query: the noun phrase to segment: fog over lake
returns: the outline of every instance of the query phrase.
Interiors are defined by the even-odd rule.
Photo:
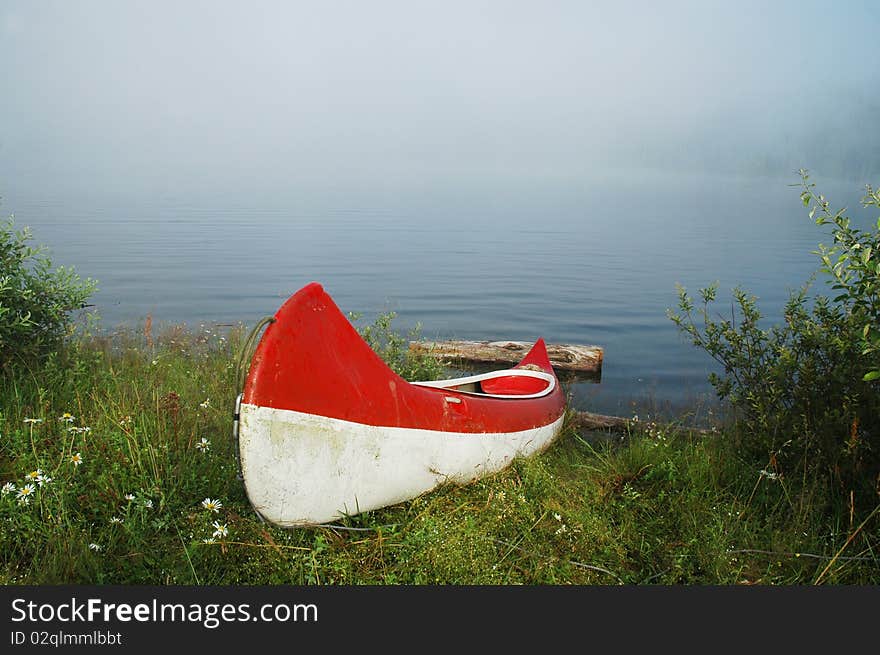
[[[345,312],[397,311],[401,330],[421,322],[423,336],[595,343],[607,349],[601,384],[574,384],[574,403],[595,411],[628,412],[636,399],[683,407],[706,392],[711,360],[680,337],[664,312],[676,303],[676,283],[695,289],[717,280],[722,290],[719,312],[729,308],[729,289],[740,284],[757,295],[770,321],[777,317],[788,292],[803,283],[819,264],[810,252],[828,233],[811,222],[798,199],[796,170],[804,167],[835,206],[847,206],[856,221],[877,220],[858,203],[866,183],[880,184],[880,16],[872,3],[569,2],[77,3],[7,1],[0,5],[0,72],[5,83],[0,112],[0,212],[33,229],[35,240],[51,247],[54,259],[100,281],[94,301],[106,327],[139,321],[253,323],[311,279],[321,282]]]

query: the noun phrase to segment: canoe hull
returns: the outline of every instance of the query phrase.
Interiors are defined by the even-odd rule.
[[[240,462],[249,500],[257,513],[270,522],[286,527],[318,524],[412,499],[445,483],[463,484],[507,467],[515,458],[532,455],[546,448],[560,432],[564,416],[541,427],[506,433],[459,433],[400,427],[375,426],[316,415],[243,403],[240,408]]]
[[[312,282],[290,297],[278,310],[255,348],[237,410],[236,433],[240,470],[248,497],[256,512],[270,522],[289,527],[323,523],[414,498],[446,482],[463,483],[504,468],[517,456],[528,456],[544,448],[560,432],[566,401],[549,361],[543,339],[539,339],[517,366],[506,371],[444,381],[408,382],[394,372],[365,341],[320,285]]]

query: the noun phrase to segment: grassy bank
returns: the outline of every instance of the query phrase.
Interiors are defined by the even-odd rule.
[[[235,393],[236,359],[243,340],[242,331],[172,328],[159,335],[137,331],[85,337],[39,368],[8,375],[0,381],[0,484],[7,483],[0,501],[0,582],[7,584],[59,583],[240,584],[644,584],[851,584],[880,583],[880,513],[819,479],[779,477],[771,467],[738,453],[733,427],[708,438],[652,426],[610,440],[579,434],[569,426],[547,452],[466,487],[448,486],[406,503],[350,518],[332,527],[284,530],[261,523],[250,508],[237,475],[231,440],[231,410]]]

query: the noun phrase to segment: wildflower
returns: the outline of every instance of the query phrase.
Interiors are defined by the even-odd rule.
[[[2,489],[0,489],[0,493],[4,496],[16,491],[15,485],[11,482],[6,482],[2,487]]]
[[[87,426],[81,427],[71,426],[67,428],[68,433],[82,434],[91,432],[91,428]]]
[[[215,544],[216,542],[214,538],[212,537],[210,538],[206,538],[202,540],[204,544]]]
[[[41,487],[52,482],[53,478],[47,475],[40,475],[37,479],[38,486]]]
[[[219,509],[222,505],[221,501],[218,499],[205,498],[201,504],[207,510],[218,514]]]
[[[43,475],[43,471],[39,468],[26,474],[25,478],[34,481],[38,481]]]
[[[142,503],[142,506],[147,509],[152,509],[153,507],[153,501],[150,499],[144,499]]]
[[[110,518],[110,524],[121,524],[125,521],[122,518],[115,516]]]
[[[130,493],[126,494],[125,493],[124,499],[129,502],[130,502],[135,500],[135,495]]]
[[[35,424],[42,423],[44,419],[40,418],[24,418],[22,422],[30,424]]]
[[[506,498],[506,493],[502,490],[496,494],[496,498],[501,502],[503,502]]]
[[[153,359],[150,364],[154,366],[158,364],[158,359]]]
[[[228,529],[226,524],[220,524],[219,521],[215,521],[211,524],[215,529],[212,537],[218,538],[222,538],[228,536]]]
[[[195,444],[196,449],[197,449],[201,452],[207,452],[210,447],[210,442],[207,438],[203,437]]]
[[[210,398],[208,398],[198,406],[202,407],[200,408],[207,409],[210,405]]]
[[[562,518],[560,514],[558,513],[553,513],[553,515],[554,519],[561,522],[562,520]]]
[[[119,425],[124,426],[129,425],[132,421],[132,419],[130,415],[126,415],[119,420]]]
[[[779,475],[778,474],[774,472],[770,472],[762,469],[760,472],[760,476],[765,477],[769,479],[774,480],[778,479]]]
[[[102,546],[96,543],[90,543],[88,546],[90,550],[97,552],[101,550]]]
[[[28,504],[30,501],[35,491],[35,486],[32,484],[25,484],[22,488],[18,490],[17,495],[18,502],[22,504]]]
[[[83,463],[83,459],[80,453],[78,452],[72,455],[71,454],[70,460],[75,466],[79,466]]]
[[[564,533],[568,531],[567,525],[563,524],[555,531],[556,536]]]
[[[58,418],[58,420],[69,423],[71,423],[75,421],[76,417],[71,414],[72,413],[66,412],[62,415],[62,416]]]

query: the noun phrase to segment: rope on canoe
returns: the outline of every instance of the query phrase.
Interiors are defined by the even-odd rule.
[[[236,466],[238,479],[243,480],[239,446],[239,435],[240,405],[246,376],[255,346],[256,338],[262,328],[276,320],[273,316],[265,316],[254,326],[248,335],[239,354],[236,372],[236,389],[237,395],[233,419],[233,435]]]
[[[249,363],[255,347],[256,338],[262,328],[270,323],[274,323],[276,319],[272,316],[265,316],[253,327],[245,341],[239,354],[236,372],[236,381],[237,385],[236,390],[239,392],[243,391],[246,375],[249,368]]]

